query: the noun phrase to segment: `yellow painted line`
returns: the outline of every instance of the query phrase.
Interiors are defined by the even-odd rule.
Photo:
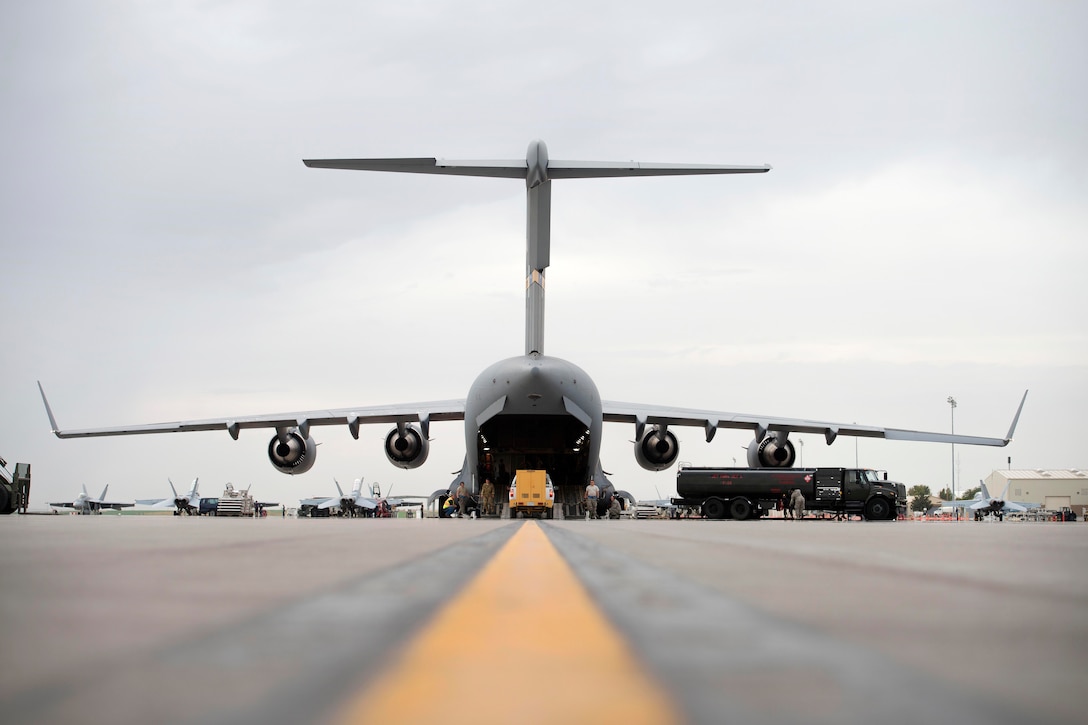
[[[575,723],[579,722],[674,723],[681,717],[662,689],[643,669],[619,633],[604,618],[579,581],[536,523],[526,521],[469,585],[434,618],[366,689],[343,710],[341,723]]]

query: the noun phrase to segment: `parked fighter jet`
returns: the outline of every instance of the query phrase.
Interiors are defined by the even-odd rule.
[[[319,497],[300,500],[300,507],[311,506],[319,510],[324,510],[339,507],[343,516],[355,517],[364,515],[363,511],[374,511],[378,506],[378,499],[373,496],[374,490],[370,487],[370,496],[362,495],[361,490],[363,483],[363,477],[355,479],[351,492],[345,495],[338,481],[334,478],[334,483],[337,488],[339,497]]]
[[[372,516],[389,516],[395,508],[402,506],[421,506],[420,500],[426,497],[412,496],[395,498],[382,496],[379,484],[368,485],[369,495],[362,495],[363,477],[355,479],[351,492],[345,495],[338,481],[334,478],[339,497],[315,497],[300,500],[300,507],[311,507],[318,510],[339,508],[343,516],[353,517]]]
[[[109,502],[105,500],[108,489],[108,483],[99,498],[94,498],[89,495],[85,485],[82,486],[82,491],[73,501],[65,502],[50,503],[50,507],[63,508],[71,508],[82,514],[100,514],[103,508],[117,510],[134,506],[134,503],[127,503]]]
[[[200,498],[198,491],[198,484],[199,478],[195,478],[189,492],[179,496],[172,481],[167,478],[174,495],[170,498],[137,500],[138,504],[151,506],[155,508],[164,508],[175,507],[174,515],[186,514],[193,515],[199,514]]]
[[[410,470],[423,464],[428,456],[432,421],[464,421],[465,464],[450,486],[463,481],[471,493],[480,491],[479,464],[486,456],[516,471],[528,451],[545,464],[556,484],[577,491],[593,477],[603,493],[598,504],[605,511],[615,490],[599,460],[604,421],[634,424],[634,457],[643,468],[658,472],[675,464],[680,446],[671,426],[702,427],[709,443],[719,428],[747,429],[754,435],[747,452],[750,467],[790,467],[797,457],[789,433],[821,433],[829,445],[841,435],[1005,447],[1011,440],[1024,399],[1005,438],[990,438],[707,410],[687,409],[603,400],[589,374],[571,362],[544,355],[544,306],[545,272],[550,263],[551,184],[553,180],[611,177],[767,173],[770,165],[746,166],[552,160],[543,141],[530,142],[525,158],[499,161],[453,161],[425,158],[304,160],[307,166],[320,168],[518,179],[526,185],[527,203],[525,354],[495,362],[479,375],[462,399],[293,412],[78,430],[60,430],[42,390],[42,397],[53,433],[60,438],[218,430],[236,439],[242,429],[260,428],[276,430],[268,445],[268,457],[278,472],[301,474],[313,467],[318,443],[310,436],[313,426],[343,426],[358,440],[360,424],[394,424],[385,438],[384,452],[393,465]]]
[[[1016,512],[1023,512],[1040,507],[1040,503],[1006,501],[1006,496],[1011,481],[1009,481],[1000,497],[996,498],[991,496],[985,483],[980,479],[980,491],[976,493],[973,499],[952,501],[943,503],[941,508],[960,508],[974,512],[975,519],[979,520],[986,515],[994,515],[1001,521],[1005,513]]]

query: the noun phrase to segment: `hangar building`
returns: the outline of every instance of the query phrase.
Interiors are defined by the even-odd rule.
[[[1041,504],[1045,510],[1058,511],[1065,507],[1072,508],[1082,520],[1088,510],[1088,472],[1076,469],[1056,470],[996,470],[984,481],[992,496],[1000,496],[1008,484],[1007,500]]]

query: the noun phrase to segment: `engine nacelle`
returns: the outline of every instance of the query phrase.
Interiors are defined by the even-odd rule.
[[[423,435],[417,426],[405,426],[402,433],[400,427],[392,429],[385,439],[384,450],[389,461],[395,466],[406,469],[413,469],[423,464],[429,455],[429,441]]]
[[[286,442],[281,441],[279,435],[274,436],[269,443],[268,455],[271,462],[278,471],[290,475],[302,474],[310,470],[316,461],[316,451],[317,445],[312,437],[303,438],[296,427],[288,432]]]
[[[646,430],[640,438],[634,443],[635,458],[641,467],[650,471],[661,471],[671,466],[677,459],[679,452],[679,444],[674,434],[669,431],[655,427]]]
[[[767,436],[761,440],[753,439],[747,450],[747,460],[749,468],[765,468],[792,467],[796,459],[796,453],[793,444],[787,439],[780,443],[775,436]]]

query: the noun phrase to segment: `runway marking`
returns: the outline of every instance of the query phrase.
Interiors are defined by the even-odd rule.
[[[677,723],[678,711],[659,684],[652,680],[618,632],[605,619],[573,572],[535,522],[526,522],[461,593],[432,619],[382,674],[344,708],[340,723],[439,722],[588,722]]]

